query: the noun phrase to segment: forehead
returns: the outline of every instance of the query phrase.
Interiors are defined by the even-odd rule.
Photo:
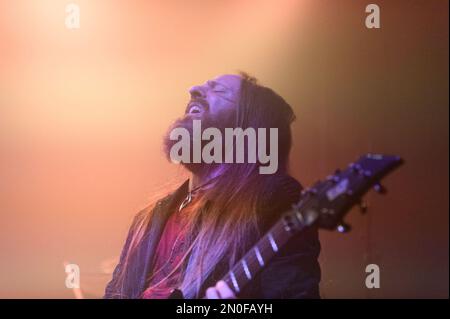
[[[217,83],[226,87],[236,92],[238,92],[240,88],[242,78],[238,75],[227,74],[225,75],[221,75],[214,78],[208,81],[208,82]]]

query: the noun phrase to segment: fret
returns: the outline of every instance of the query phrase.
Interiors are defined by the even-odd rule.
[[[254,251],[258,261],[259,264],[262,268],[265,265],[264,260],[259,250],[258,246],[255,246]]]
[[[241,261],[241,263],[243,267],[245,273],[248,279],[250,280],[252,277],[251,273],[249,269],[246,261],[244,257]]]
[[[240,290],[240,288],[238,284],[237,279],[233,271],[230,271],[229,273],[235,292],[237,292],[237,294]]]
[[[267,236],[268,236],[269,241],[274,252],[277,252],[278,251],[278,247],[276,242],[274,238],[273,239],[273,235],[269,232]]]
[[[264,236],[258,244],[259,251],[262,258],[264,260],[265,264],[273,257],[274,253],[273,249],[267,236],[268,235]]]

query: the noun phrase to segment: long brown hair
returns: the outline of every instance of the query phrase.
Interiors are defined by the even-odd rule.
[[[210,185],[199,193],[196,199],[189,208],[187,233],[189,246],[182,259],[172,272],[181,269],[182,273],[180,287],[186,298],[192,298],[199,297],[203,284],[212,273],[219,262],[225,262],[230,267],[236,263],[259,236],[261,203],[265,200],[279,173],[285,173],[287,169],[289,152],[291,147],[291,136],[290,125],[295,118],[292,109],[285,100],[269,88],[259,85],[256,80],[244,73],[240,73],[242,78],[239,103],[236,114],[235,126],[244,129],[251,127],[255,129],[262,128],[278,128],[278,173],[273,175],[265,175],[259,174],[259,163],[222,164],[220,176],[214,179]],[[146,230],[146,226],[152,221],[152,209],[150,208],[142,213],[136,224],[132,233],[129,248],[125,253],[124,263],[119,271],[117,283],[119,291],[123,284],[124,276],[129,260],[142,240]]]

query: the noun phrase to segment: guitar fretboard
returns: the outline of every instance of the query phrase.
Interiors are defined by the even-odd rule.
[[[287,225],[285,220],[282,217],[245,255],[240,261],[236,263],[228,273],[222,278],[237,295],[275,255],[288,241],[294,234]]]

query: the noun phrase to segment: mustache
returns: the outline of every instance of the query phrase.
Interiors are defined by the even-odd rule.
[[[185,109],[185,114],[189,112],[190,108],[193,104],[197,104],[203,107],[205,112],[209,111],[209,103],[205,100],[201,98],[192,98],[188,103]]]

